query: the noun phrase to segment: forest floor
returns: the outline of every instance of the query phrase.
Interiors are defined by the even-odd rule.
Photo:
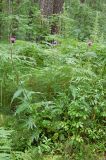
[[[0,160],[11,160],[11,156],[13,156],[12,153],[13,155],[11,145],[11,141],[10,137],[12,130],[9,130],[8,128],[8,130],[3,127],[0,127]],[[44,156],[44,160],[56,160],[58,157],[59,156]],[[18,155],[18,152],[17,153]]]
[[[91,50],[91,48],[89,49],[90,51],[88,53],[88,48],[86,48],[86,44],[85,44],[81,46],[80,42],[77,48],[77,43],[73,42],[73,46],[70,47],[70,43],[69,45],[65,44],[59,48],[52,48],[54,47],[49,48],[47,45],[43,50],[39,44],[39,46],[35,44],[35,48],[33,47],[31,43],[19,41],[17,41],[17,42],[14,46],[6,43],[0,44],[0,55],[2,58],[1,68],[1,72],[4,76],[4,71],[8,76],[9,77],[5,79],[6,81],[7,86],[2,87],[1,91],[1,95],[1,99],[0,106],[10,106],[9,103],[12,100],[8,100],[17,88],[15,85],[16,85],[16,74],[15,72],[16,70],[19,75],[21,80],[22,79],[24,74],[26,76],[30,76],[29,75],[31,69],[33,74],[33,70],[39,71],[38,73],[43,73],[42,75],[44,76],[45,72],[44,68],[48,68],[48,72],[50,67],[51,70],[51,66],[55,68],[64,66],[64,61],[68,67],[69,63],[75,69],[74,71],[78,70],[79,72],[78,67],[82,65],[84,62],[80,65],[80,61],[85,57],[78,58],[74,57],[74,54],[79,53],[77,56],[82,56],[83,52],[87,54],[88,58],[88,59],[85,65],[85,69],[86,69],[86,65],[88,70],[87,74],[91,75],[91,79],[93,77],[91,73],[91,67],[93,68],[94,67],[92,70],[96,70],[95,65],[96,64],[96,68],[98,68],[97,73],[101,74],[99,77],[103,74],[101,73],[102,69],[104,75],[105,73],[103,66],[104,61],[102,60],[103,55],[101,55],[100,60],[100,61],[97,59],[95,64],[93,62],[96,57],[95,56],[95,52],[98,52],[98,55],[102,54],[102,51],[104,54],[105,50],[102,45],[101,48],[97,46],[95,47]],[[11,134],[13,132],[11,122],[13,125],[13,115],[9,114],[7,110],[11,109],[9,107],[5,108],[6,107],[2,107],[3,112],[0,113],[0,160],[17,160],[16,156],[13,155],[18,154],[22,155],[24,153],[20,151],[13,151]],[[62,157],[49,155],[43,157],[43,160],[58,160]],[[50,78],[52,75],[51,73],[47,72],[49,76],[43,80],[45,80],[51,83],[51,84],[54,88],[55,81],[52,82],[52,79]],[[98,151],[95,156],[100,160],[106,160],[103,154],[105,153],[100,154]],[[59,69],[56,70],[56,75],[60,75],[60,79],[59,83],[61,84],[61,73]],[[37,65],[33,64],[33,59],[37,59],[36,60]],[[1,85],[4,81],[1,75]],[[3,94],[2,89],[6,88],[4,91],[4,97],[2,96]],[[1,114],[6,110],[7,115]],[[30,63],[26,60],[30,57]],[[5,121],[11,125],[5,125]],[[84,76],[88,79],[90,77]],[[96,87],[95,92],[98,91]],[[66,72],[67,73],[62,75],[64,76],[68,73]],[[73,56],[69,54],[69,53],[73,54]],[[78,77],[77,71],[76,73],[77,77]],[[36,158],[32,160],[38,160]],[[15,70],[14,72],[14,65],[15,66]],[[27,70],[22,70],[25,69],[25,66]],[[85,88],[88,89],[86,86],[85,84]],[[28,67],[27,69],[26,65],[26,63]],[[83,88],[83,84],[81,82],[82,86]],[[101,102],[102,104],[102,98],[101,100],[100,98]],[[12,111],[13,112],[14,111],[14,107]],[[98,49],[94,48],[98,47]],[[36,70],[35,70],[35,66],[36,66]],[[42,72],[40,72],[40,70],[41,69]],[[83,70],[81,70],[82,72],[83,74]],[[40,87],[40,83],[38,83],[39,85]],[[93,89],[91,88],[91,90],[95,90]],[[45,93],[49,93],[47,92],[45,91]],[[20,144],[20,140],[19,138],[19,142]],[[16,141],[13,142],[15,144]],[[86,159],[82,159],[80,160],[84,160]],[[90,160],[92,159],[88,159],[86,160]],[[92,160],[96,160],[98,159],[94,159]],[[40,74],[36,75],[39,76]],[[22,159],[22,156],[21,158],[17,158]],[[79,77],[80,79],[80,74]],[[67,81],[67,76],[66,79]],[[46,91],[45,87],[44,88]],[[105,139],[104,142],[105,144]],[[100,73],[99,72],[100,69]]]
[[[11,130],[8,130],[3,127],[0,127],[0,160],[5,160],[3,159],[7,160],[10,160],[11,146],[11,141],[10,137],[11,133]]]
[[[12,142],[11,138],[11,134],[13,131],[11,128],[10,126],[10,128],[5,126],[5,120],[6,122],[9,118],[9,115],[6,115],[0,114],[0,160],[15,160],[17,159],[13,156],[15,156],[19,154],[20,156],[20,152],[22,155],[23,153],[19,151],[13,151],[11,144],[13,144],[10,142]],[[45,156],[44,154],[43,159],[44,160],[59,160],[63,157],[55,155],[53,155],[55,156],[51,155],[46,156],[48,155]],[[106,158],[100,155],[100,157],[98,154],[98,160],[106,160]],[[37,160],[36,158],[33,160]],[[95,160],[97,160],[96,158]]]
[[[6,118],[7,117],[2,114],[0,114],[0,160],[11,160],[15,159],[13,157],[14,155],[12,154],[16,153],[15,154],[21,153],[16,151],[15,152],[13,153],[11,145],[11,134],[13,131],[13,129],[12,131],[10,127],[10,129],[5,127],[4,122]],[[44,156],[44,160],[56,160],[58,157],[59,156]]]

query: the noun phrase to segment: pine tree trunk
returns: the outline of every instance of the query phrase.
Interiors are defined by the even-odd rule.
[[[86,1],[84,0],[80,0],[81,3],[84,3]]]
[[[53,14],[58,14],[62,12],[63,8],[64,0],[54,0],[53,7]]]
[[[64,0],[54,0],[53,9],[53,13],[54,15],[59,14],[62,12],[63,8]],[[51,34],[58,34],[59,32],[59,28],[58,24],[55,23],[57,22],[54,22],[51,27]]]
[[[46,16],[47,17],[52,15],[53,13],[53,8],[54,0],[40,0],[40,6],[42,15]]]
[[[0,40],[2,37],[2,15],[1,17],[2,13],[2,0],[0,0]]]
[[[42,15],[46,17],[59,14],[62,12],[63,8],[64,0],[40,0],[40,6]],[[58,34],[59,32],[59,28],[57,24],[55,23],[57,22],[53,22],[53,24],[51,26],[51,34]]]

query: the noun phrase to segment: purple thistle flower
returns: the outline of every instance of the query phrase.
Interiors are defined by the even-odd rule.
[[[87,44],[88,44],[88,47],[90,47],[94,44],[93,43],[90,39]]]
[[[13,43],[15,43],[16,39],[16,37],[15,36],[11,36],[10,38],[10,42]]]

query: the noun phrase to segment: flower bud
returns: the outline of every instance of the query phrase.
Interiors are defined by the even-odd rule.
[[[15,43],[16,39],[16,37],[15,36],[11,36],[10,38],[10,42],[13,43]]]

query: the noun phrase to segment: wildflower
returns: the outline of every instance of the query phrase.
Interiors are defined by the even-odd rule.
[[[90,47],[94,44],[93,43],[90,39],[87,44],[88,44],[88,47]]]
[[[13,43],[15,43],[16,39],[16,37],[15,36],[11,36],[10,38],[10,42]]]

